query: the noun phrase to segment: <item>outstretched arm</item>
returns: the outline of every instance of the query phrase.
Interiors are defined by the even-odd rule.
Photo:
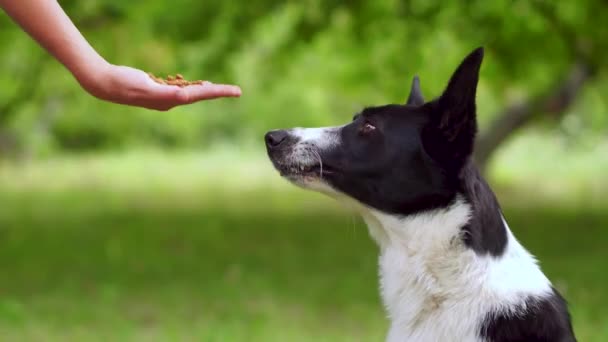
[[[56,0],[0,0],[0,5],[12,19],[70,71],[84,89],[97,98],[117,103],[159,110],[167,110],[179,105],[192,103],[197,101],[222,97],[237,97],[241,95],[241,91],[239,87],[231,85],[222,85],[206,82],[201,85],[195,85],[182,88],[175,86],[158,84],[149,78],[147,74],[140,70],[128,67],[110,64],[93,49],[65,13]]]

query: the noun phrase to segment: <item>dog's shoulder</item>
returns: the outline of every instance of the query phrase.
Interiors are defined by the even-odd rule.
[[[487,342],[517,342],[521,341],[532,342],[576,342],[573,331],[566,303],[562,296],[553,288],[552,293],[549,297],[538,298],[530,297],[522,307],[521,311],[488,314],[483,323],[481,329],[481,335]]]

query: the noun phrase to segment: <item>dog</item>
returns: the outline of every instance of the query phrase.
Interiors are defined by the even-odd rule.
[[[443,93],[435,99],[426,103],[420,90],[418,77],[414,77],[407,103],[364,108],[350,123],[339,127],[303,128],[270,131],[265,136],[267,152],[274,166],[284,178],[301,187],[327,194],[350,204],[361,214],[369,229],[370,235],[379,244],[380,293],[391,323],[386,341],[454,342],[576,342],[566,302],[539,268],[535,259],[518,241],[509,229],[495,196],[475,165],[472,156],[477,128],[475,96],[484,49],[478,48],[468,55],[454,72]]]

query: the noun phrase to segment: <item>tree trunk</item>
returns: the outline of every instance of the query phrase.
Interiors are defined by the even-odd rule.
[[[9,159],[9,157],[13,157],[16,149],[17,142],[15,137],[12,133],[5,130],[0,127],[0,164],[3,159]]]
[[[481,170],[484,170],[490,158],[497,148],[513,134],[518,129],[544,114],[549,114],[556,118],[561,118],[572,104],[581,90],[584,84],[594,75],[594,71],[589,65],[582,63],[576,63],[571,68],[564,80],[558,83],[547,92],[525,102],[512,105],[499,114],[486,130],[481,134],[477,140],[475,155],[475,159]]]
[[[0,159],[17,156],[20,151],[19,141],[15,135],[6,127],[21,106],[32,99],[39,84],[44,67],[48,58],[46,55],[39,55],[36,59],[24,74],[20,78],[20,82],[17,90],[13,96],[7,101],[0,105]]]

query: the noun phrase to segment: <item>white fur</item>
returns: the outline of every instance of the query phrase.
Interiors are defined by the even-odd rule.
[[[382,238],[376,238],[380,245],[380,284],[382,297],[392,323],[386,341],[477,341],[481,341],[479,335],[481,324],[488,313],[512,312],[525,310],[525,299],[530,296],[544,297],[551,293],[550,283],[540,270],[535,260],[519,243],[509,231],[507,248],[504,255],[496,258],[489,255],[480,256],[464,245],[460,236],[462,226],[468,221],[471,210],[469,205],[459,198],[451,207],[408,217],[400,218],[370,209],[366,210],[364,217],[371,231],[382,232]]]
[[[292,135],[300,138],[300,144],[311,144],[315,145],[318,149],[322,149],[330,147],[336,145],[340,142],[339,135],[340,126],[336,127],[307,128],[295,128],[290,131]]]

